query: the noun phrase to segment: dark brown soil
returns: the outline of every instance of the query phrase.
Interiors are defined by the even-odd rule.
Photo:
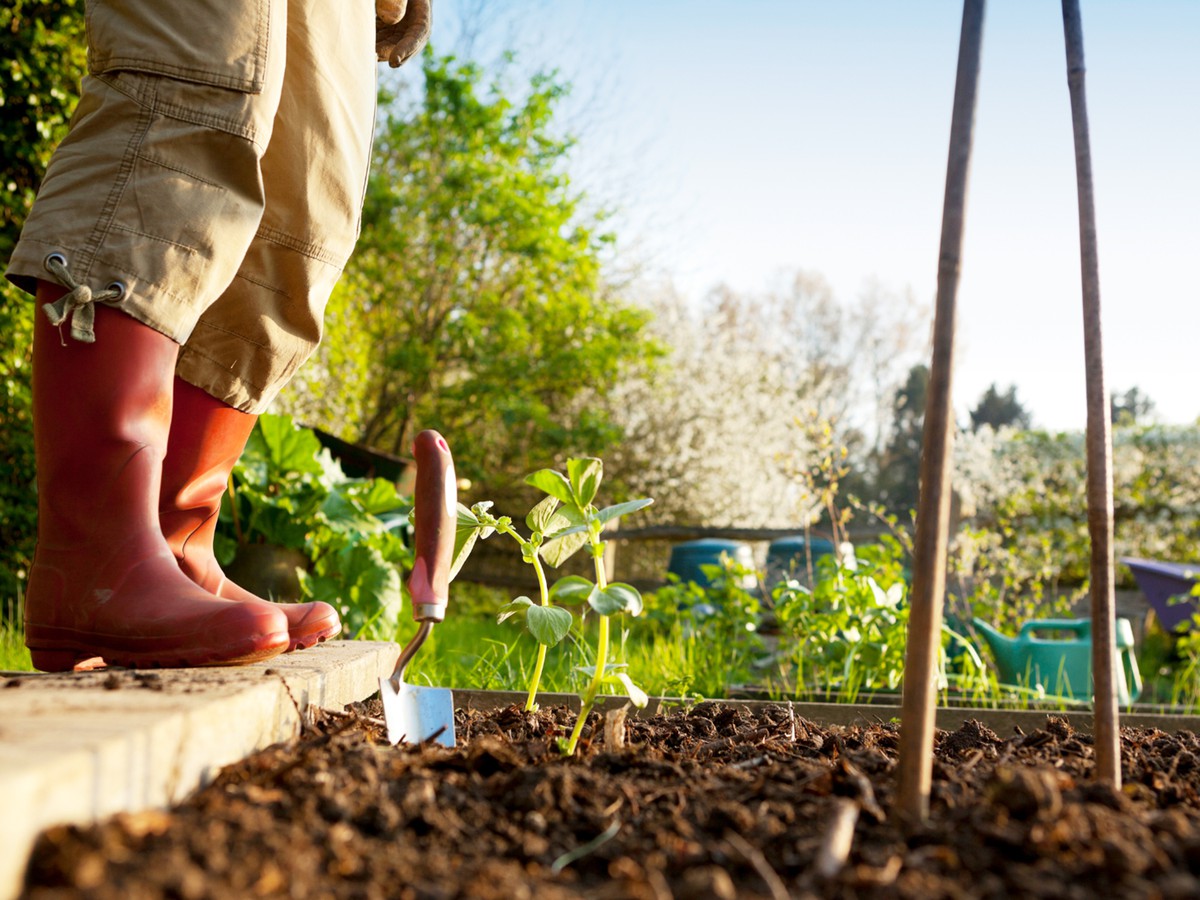
[[[1091,740],[1051,717],[1044,730],[1002,738],[975,722],[938,736],[931,821],[908,834],[886,816],[893,801],[898,732],[893,725],[822,728],[775,706],[758,715],[744,708],[706,705],[628,724],[626,748],[609,746],[601,719],[576,758],[563,759],[553,747],[572,722],[566,709],[459,713],[459,748],[392,748],[382,743],[377,705],[322,716],[300,740],[272,748],[224,771],[216,781],[178,809],[117,817],[94,828],[59,827],[43,834],[31,859],[27,897],[177,897],[553,898],[1010,897],[1200,897],[1200,742],[1194,734],[1125,729],[1121,734],[1125,788],[1118,792],[1092,782]],[[848,860],[831,875],[817,872],[822,844],[840,810],[860,811]]]

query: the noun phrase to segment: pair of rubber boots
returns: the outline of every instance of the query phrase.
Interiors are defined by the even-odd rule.
[[[274,604],[229,583],[214,556],[212,544],[221,498],[257,417],[238,411],[175,377],[178,344],[122,312],[101,306],[95,310],[96,343],[67,340],[39,314],[35,328],[33,362],[34,429],[38,488],[38,541],[25,598],[25,636],[35,669],[63,672],[106,664],[135,668],[234,665],[267,659],[288,650],[309,647],[336,634],[341,626],[334,608],[325,603]]]

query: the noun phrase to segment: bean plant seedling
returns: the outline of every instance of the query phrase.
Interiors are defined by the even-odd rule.
[[[595,665],[579,669],[590,679],[581,697],[581,712],[569,738],[561,743],[564,755],[573,755],[586,719],[605,685],[622,687],[636,706],[644,706],[649,698],[626,674],[623,665],[608,663],[609,617],[619,613],[639,614],[642,608],[641,594],[632,585],[606,580],[602,531],[607,523],[652,504],[651,499],[639,499],[599,509],[593,505],[604,472],[600,458],[568,459],[566,475],[551,469],[542,469],[527,477],[526,482],[547,494],[525,517],[531,536],[524,539],[513,527],[511,518],[491,515],[491,502],[478,503],[470,509],[459,505],[454,568],[457,573],[477,539],[485,539],[496,532],[511,536],[520,546],[523,560],[533,566],[539,585],[539,602],[522,595],[501,609],[498,620],[521,617],[540,647],[525,708],[532,711],[548,648],[557,645],[569,632],[573,619],[571,613],[553,603],[585,602],[599,617]],[[594,582],[580,576],[566,576],[548,587],[542,561],[556,568],[586,545],[590,549],[595,575]]]
[[[548,648],[557,645],[569,633],[573,620],[571,612],[552,604],[554,598],[579,588],[563,579],[549,588],[539,552],[548,529],[562,530],[572,523],[555,511],[560,502],[555,497],[547,496],[530,511],[525,520],[530,532],[528,540],[518,533],[507,516],[496,517],[489,512],[493,504],[489,501],[476,504],[469,510],[459,509],[459,539],[472,542],[477,537],[487,538],[494,532],[509,536],[519,544],[523,560],[533,567],[539,587],[539,603],[526,596],[519,596],[501,608],[498,617],[500,623],[511,618],[523,618],[527,629],[540,645],[525,707],[529,711],[536,709],[536,696],[544,666]],[[585,579],[577,579],[590,587]]]

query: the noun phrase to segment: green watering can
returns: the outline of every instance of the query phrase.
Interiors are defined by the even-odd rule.
[[[1052,619],[1030,620],[1023,624],[1016,639],[1004,635],[979,618],[974,618],[974,625],[987,641],[996,659],[1000,683],[1043,689],[1047,694],[1087,700],[1093,695],[1091,623],[1090,619]],[[1117,678],[1118,704],[1129,705],[1141,694],[1142,682],[1135,655],[1132,627],[1128,619],[1117,618],[1115,641],[1124,676]],[[1069,638],[1037,637],[1039,632],[1071,633]]]

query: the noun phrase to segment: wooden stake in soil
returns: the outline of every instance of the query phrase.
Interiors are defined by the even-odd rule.
[[[1104,367],[1098,265],[1098,253],[1089,131],[1086,104],[1082,24],[1078,0],[1062,0],[1069,89],[1075,146],[1080,234],[1087,407],[1086,438],[1088,521],[1091,550],[1090,568],[1093,670],[1095,698],[1094,728],[1097,777],[1119,789],[1121,783],[1116,675],[1114,562],[1113,557],[1113,502],[1111,432],[1111,416]]]
[[[936,702],[935,663],[940,641],[950,506],[950,466],[954,426],[951,395],[957,285],[959,277],[968,174],[978,82],[984,11],[984,0],[965,0],[953,107],[939,261],[932,358],[924,425],[911,600],[903,689],[899,754],[899,815],[917,823],[927,816],[932,774],[932,750]]]

